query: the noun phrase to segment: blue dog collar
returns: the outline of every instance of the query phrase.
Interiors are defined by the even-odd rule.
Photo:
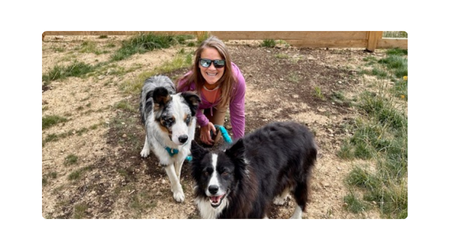
[[[171,157],[172,157],[180,152],[179,151],[178,149],[168,148],[170,147],[165,147],[166,150]]]

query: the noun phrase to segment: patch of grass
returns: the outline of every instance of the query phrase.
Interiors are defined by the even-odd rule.
[[[116,46],[117,45],[111,42],[108,43],[104,46],[107,48],[115,48]]]
[[[300,83],[300,78],[298,74],[294,73],[290,72],[292,73],[289,73],[288,78],[289,81],[295,83]]]
[[[83,134],[88,132],[90,130],[87,128],[83,128],[81,129],[76,131],[76,134],[79,136],[83,135]]]
[[[47,135],[45,139],[44,138],[42,146],[44,147],[46,143],[59,140],[59,138],[57,134],[52,133],[52,134]]]
[[[402,99],[406,101],[408,100],[408,96],[407,87],[408,83],[407,76],[405,76],[401,79],[397,79],[394,83],[394,87],[392,88],[392,92],[394,96],[400,99]]]
[[[186,39],[186,36],[159,35],[150,34],[142,34],[135,36],[128,40],[122,41],[122,47],[113,54],[111,60],[116,61],[123,60],[135,54],[139,53],[143,53],[157,49],[168,48],[174,45],[184,43]]]
[[[362,94],[360,108],[367,113],[370,117],[374,117],[376,122],[378,122],[383,126],[388,126],[392,128],[401,128],[407,125],[407,120],[406,116],[403,112],[399,111],[392,100],[385,96],[366,91]]]
[[[346,207],[347,210],[354,213],[360,213],[364,211],[368,208],[367,204],[362,201],[352,192],[351,194],[345,196],[344,199],[345,204],[347,204]]]
[[[341,148],[339,156],[349,159],[349,158],[370,159],[378,157],[380,153],[385,153],[387,157],[391,153],[395,154],[399,152],[399,148],[403,147],[407,138],[407,134],[406,130],[407,124],[407,119],[404,113],[401,112],[392,107],[387,107],[385,102],[372,101],[370,106],[366,105],[361,106],[372,118],[370,122],[357,121],[353,129],[354,130],[353,135]]]
[[[331,95],[333,101],[337,101],[344,102],[346,99],[344,95],[341,91],[333,91]]]
[[[85,75],[96,70],[97,66],[94,66],[81,62],[76,61],[69,65],[64,67],[64,66],[55,65],[48,73],[42,76],[42,81],[46,84],[47,84],[52,81],[56,80],[60,80],[64,79],[68,77],[80,77]]]
[[[85,75],[90,72],[93,72],[96,68],[97,67],[81,62],[74,62],[74,63],[68,66],[63,73],[64,73],[63,76],[68,77],[80,77]]]
[[[404,49],[396,48],[391,49],[387,50],[386,54],[389,55],[404,56],[408,55],[408,50]]]
[[[118,66],[118,65],[114,63],[109,65],[108,66],[108,67],[103,69],[102,72],[99,73],[102,75],[106,75],[110,76],[113,75],[118,76],[122,76],[130,72],[132,72],[142,67],[142,65],[133,65],[128,68],[126,68],[122,66]]]
[[[279,53],[274,56],[278,59],[288,59],[289,57],[289,55],[281,53]]]
[[[322,100],[325,100],[325,98],[322,92],[322,90],[320,86],[315,86],[314,89],[314,96]]]
[[[296,64],[300,61],[303,60],[304,60],[304,56],[300,55],[294,55],[294,56],[290,58],[291,63]]]
[[[263,40],[263,41],[261,45],[263,47],[274,48],[276,45],[276,41],[273,39],[267,39]]]
[[[74,171],[69,174],[68,179],[74,181],[78,180],[87,172],[92,170],[93,168],[92,166],[88,166]]]
[[[74,155],[75,154],[71,154],[66,157],[65,156],[64,165],[66,166],[73,165],[77,163],[78,161],[78,156]]]
[[[378,67],[374,67],[371,72],[371,74],[380,78],[386,78],[388,76],[387,72],[382,69]]]
[[[379,60],[379,63],[384,64],[387,68],[391,70],[395,77],[400,78],[408,75],[407,60],[405,57],[396,55],[391,55],[387,57]]]
[[[103,124],[104,123],[99,123],[99,124],[95,124],[90,126],[87,128],[82,128],[78,130],[70,130],[66,132],[60,134],[56,134],[52,133],[47,135],[45,139],[43,139],[43,144],[42,146],[44,147],[46,143],[51,142],[58,141],[59,139],[63,139],[68,137],[71,136],[76,135],[80,136],[85,133],[86,133],[90,130],[94,130],[99,128],[99,125]]]
[[[367,62],[366,66],[373,66],[372,71],[369,73],[380,78],[388,78],[391,74],[394,78],[401,78],[408,75],[407,58],[407,50],[401,49],[395,48],[397,49],[390,49],[386,51],[387,57],[377,60],[375,57],[371,56],[362,59]],[[367,70],[363,70],[362,74],[367,74]]]
[[[73,218],[75,219],[79,219],[86,218],[88,206],[85,202],[82,202],[82,203],[75,205],[73,209]]]
[[[51,49],[56,52],[64,52],[66,49],[63,47],[52,46]]]
[[[353,168],[349,174],[346,179],[346,182],[351,185],[363,188],[367,188],[371,190],[375,190],[380,188],[381,183],[379,179],[368,171],[366,166],[355,166],[357,167]]]
[[[376,150],[372,146],[371,141],[379,136],[382,131],[381,127],[375,126],[368,126],[360,121],[358,120],[353,129],[353,136],[344,142],[338,154],[341,158],[348,159],[372,159],[376,154]]]
[[[352,169],[346,179],[346,183],[351,188],[356,188],[363,193],[363,200],[356,199],[352,193],[344,199],[349,206],[349,211],[357,213],[363,211],[362,206],[365,210],[376,206],[384,218],[407,218],[407,165],[408,159],[407,148],[407,129],[408,125],[407,117],[402,104],[395,100],[399,94],[406,95],[406,85],[407,77],[403,78],[407,72],[398,73],[398,69],[407,68],[407,60],[403,57],[407,52],[396,50],[377,62],[374,67],[383,67],[387,76],[394,75],[394,81],[400,83],[405,82],[404,86],[388,85],[383,83],[373,86],[374,90],[368,90],[362,93],[356,106],[365,116],[357,120],[353,126],[349,127],[353,135],[342,143],[338,156],[346,160],[361,159],[376,166],[369,171],[367,165],[359,164]],[[383,75],[377,74],[382,78],[387,78]]]
[[[374,154],[373,153],[371,149],[368,145],[363,143],[364,141],[361,140],[361,141],[354,146],[354,151],[353,153],[355,158],[364,159],[368,159],[372,158]]]
[[[92,41],[83,41],[79,48],[78,48],[81,53],[96,53],[97,49],[96,47],[96,43]]]
[[[197,35],[197,44],[194,46],[199,45],[204,41],[211,35],[207,33],[209,32],[203,32],[199,35]]]
[[[367,62],[366,65],[374,65],[377,61],[377,59],[373,56],[369,56],[364,58],[363,57],[363,61]]]
[[[343,142],[340,149],[338,150],[337,155],[339,157],[342,159],[344,159],[348,160],[353,159],[353,147],[349,142],[348,140],[347,140]]]
[[[342,92],[340,91],[333,91],[329,97],[333,102],[338,104],[341,105],[346,106],[348,107],[353,106],[353,102],[354,100],[346,98]]]
[[[383,35],[382,35],[383,37],[396,38],[407,38],[408,36],[407,32],[405,31],[383,31]]]
[[[42,77],[43,84],[48,85],[51,81],[62,80],[68,77],[83,77],[90,73],[103,68],[109,64],[116,61],[123,60],[137,53],[143,53],[157,49],[168,48],[177,44],[184,44],[190,36],[182,35],[178,36],[145,34],[140,34],[122,42],[122,47],[117,50],[111,57],[110,61],[99,63],[95,65],[90,65],[82,62],[74,61],[71,65],[65,66],[56,65],[45,74]],[[79,50],[83,53],[93,53],[97,54],[108,53],[107,51],[101,51],[96,48],[96,44],[91,41],[86,41],[81,44]],[[109,43],[106,47],[110,48],[115,47],[114,43]],[[125,72],[122,70],[118,72]]]
[[[47,129],[59,123],[67,122],[68,120],[69,119],[56,115],[52,115],[48,116],[44,116],[42,119],[42,130]]]
[[[403,178],[397,178],[389,174],[384,166],[378,166],[378,172],[370,173],[365,166],[356,166],[350,173],[346,180],[347,184],[357,187],[364,191],[364,194],[362,200],[356,198],[352,192],[343,199],[348,204],[349,211],[356,213],[358,213],[368,209],[374,205],[380,209],[381,214],[389,218],[407,218],[407,188]]]
[[[171,61],[166,61],[160,66],[151,71],[146,71],[141,73],[135,78],[129,81],[124,81],[120,86],[123,92],[130,94],[137,95],[140,93],[143,84],[146,79],[152,76],[162,74],[166,74],[184,68],[188,69],[192,65],[193,59],[193,52],[187,52],[183,50],[180,50]]]
[[[128,101],[124,100],[120,101],[118,103],[114,104],[114,108],[126,111],[133,112],[137,112],[136,108],[129,103]]]
[[[77,170],[69,174],[68,179],[71,180],[75,180],[79,179],[81,175],[81,171],[79,170]]]
[[[49,178],[54,179],[56,179],[57,175],[57,173],[55,172],[50,172],[50,173],[43,175],[42,180],[42,185],[44,186],[48,184],[48,180]]]
[[[191,53],[187,53],[183,51],[178,52],[172,60],[173,61],[166,62],[161,65],[162,66],[156,68],[154,72],[152,72],[152,75],[161,74],[165,74],[174,71],[178,69],[190,67],[192,64],[193,60],[192,55]]]

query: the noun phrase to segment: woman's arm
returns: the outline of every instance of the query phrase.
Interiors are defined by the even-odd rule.
[[[244,78],[242,74],[237,66],[233,64],[233,68],[235,75],[237,81],[235,86],[235,90],[233,91],[233,95],[230,101],[230,117],[233,135],[233,141],[243,137],[245,132],[245,101],[246,83]]]

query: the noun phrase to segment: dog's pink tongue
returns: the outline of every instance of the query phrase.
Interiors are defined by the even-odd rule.
[[[211,196],[210,199],[213,203],[218,203],[220,199],[220,196]]]

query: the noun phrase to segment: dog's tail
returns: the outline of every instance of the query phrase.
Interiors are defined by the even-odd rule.
[[[318,149],[316,142],[315,142],[313,138],[312,142],[312,146],[309,149],[307,153],[307,157],[305,163],[305,167],[311,168],[314,166],[317,159]]]
[[[303,212],[306,212],[306,204],[309,200],[309,184],[311,176],[312,170],[316,162],[318,152],[317,145],[312,136],[309,144],[306,148],[306,151],[303,156],[301,169],[301,173],[298,177],[296,186],[294,190],[294,196],[297,203]]]

